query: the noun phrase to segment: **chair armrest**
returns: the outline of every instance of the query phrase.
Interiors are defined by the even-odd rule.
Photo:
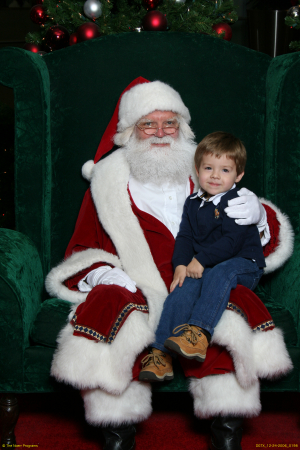
[[[285,265],[274,272],[263,276],[256,291],[257,295],[263,300],[267,307],[270,306],[275,307],[283,307],[289,311],[294,321],[298,337],[298,345],[300,342],[300,304],[299,300],[300,284],[299,270],[300,256],[300,236],[296,236],[294,244],[294,251],[292,255]],[[276,324],[280,327],[280,323]]]
[[[51,227],[51,187],[52,183],[51,148],[50,103],[50,83],[48,69],[43,56],[18,48],[8,47],[0,50],[0,83],[12,88],[14,92],[15,130],[15,210],[16,228],[30,238],[35,244],[40,254],[44,272],[50,272]],[[25,209],[28,209],[29,199],[31,215],[25,213]],[[27,169],[23,170],[26,164]]]
[[[18,359],[23,357],[23,349],[29,345],[29,334],[31,326],[41,305],[44,281],[44,277],[41,264],[40,258],[35,246],[29,238],[22,234],[16,231],[5,229],[0,229],[0,322],[1,336],[0,351],[1,355],[0,362],[0,376],[2,371],[7,371],[9,366],[19,365],[23,363]],[[10,370],[15,370],[12,366]]]

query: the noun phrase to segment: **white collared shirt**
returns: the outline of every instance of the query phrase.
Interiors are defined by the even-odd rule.
[[[213,202],[215,206],[219,204],[221,197],[230,191],[226,191],[221,193],[220,193],[213,196],[208,199],[202,198],[202,201],[199,208],[203,207],[204,203],[207,202]],[[206,192],[201,189],[200,187],[196,195],[192,197],[190,198],[192,199],[196,199],[194,198],[200,197]],[[234,189],[236,186],[235,182],[234,184],[230,190]]]
[[[174,185],[168,182],[160,186],[150,182],[150,183],[143,184],[130,175],[129,182],[129,190],[134,202],[139,209],[153,216],[166,226],[175,238],[178,233],[185,201],[190,194],[190,183],[189,178],[186,183],[178,185]]]

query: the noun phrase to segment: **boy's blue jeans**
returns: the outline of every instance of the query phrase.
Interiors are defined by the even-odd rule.
[[[172,331],[176,327],[186,323],[200,327],[206,330],[212,335],[217,324],[227,306],[230,296],[230,291],[240,284],[252,290],[256,287],[264,271],[258,267],[255,261],[240,257],[236,257],[223,262],[211,268],[206,268],[201,279],[195,279],[186,277],[182,287],[176,286],[173,292],[169,294],[165,301],[162,314],[160,320],[156,333],[156,340],[151,346],[171,354],[163,345],[166,339],[173,335]]]

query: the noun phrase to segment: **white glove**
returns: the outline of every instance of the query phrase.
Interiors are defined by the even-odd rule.
[[[109,266],[103,266],[93,270],[82,280],[78,283],[78,287],[81,292],[87,292],[91,291],[93,287],[101,284],[106,285],[117,285],[125,288],[134,294],[137,290],[136,287],[136,283],[122,270],[118,268],[112,268]]]
[[[228,201],[228,206],[225,210],[226,214],[231,218],[238,219],[234,221],[240,225],[245,225],[256,224],[261,232],[264,230],[267,224],[267,218],[265,210],[258,198],[254,193],[245,188],[241,188],[238,192],[239,197],[233,199]]]

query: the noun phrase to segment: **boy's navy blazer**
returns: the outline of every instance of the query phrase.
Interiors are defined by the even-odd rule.
[[[237,188],[235,187],[222,196],[218,205],[214,205],[212,201],[205,201],[203,206],[200,208],[202,201],[198,196],[195,199],[195,193],[186,198],[181,222],[179,232],[176,238],[175,247],[172,261],[174,268],[180,265],[188,265],[194,257],[200,262],[203,267],[212,267],[219,263],[234,257],[243,257],[248,259],[255,260],[260,268],[265,267],[265,262],[258,229],[255,225],[237,225],[234,219],[228,217],[224,211],[228,204],[228,200],[238,197]]]

